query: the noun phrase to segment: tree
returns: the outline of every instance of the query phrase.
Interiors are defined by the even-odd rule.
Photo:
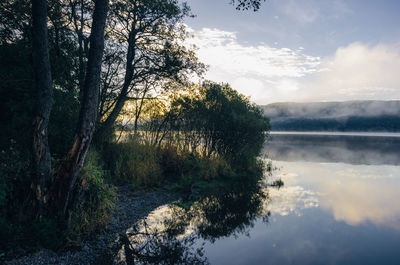
[[[106,28],[106,8],[109,4],[102,1],[95,1],[92,23],[89,18],[90,2],[82,0],[72,0],[70,1],[48,1],[49,11],[47,15],[39,14],[42,19],[41,29],[46,31],[46,35],[34,29],[34,37],[47,43],[40,43],[40,50],[35,46],[33,53],[39,61],[34,66],[38,89],[38,115],[44,122],[35,122],[43,127],[36,126],[35,153],[40,154],[35,160],[44,163],[37,166],[39,173],[35,174],[35,192],[39,196],[41,216],[44,201],[48,201],[52,212],[56,210],[58,215],[65,217],[73,195],[73,190],[92,138],[95,125],[100,124],[100,132],[107,132],[111,128],[127,100],[137,100],[136,125],[141,112],[142,107],[149,94],[157,87],[164,91],[169,87],[163,85],[169,80],[184,81],[187,72],[194,71],[200,72],[204,67],[196,61],[193,51],[186,48],[181,42],[187,33],[178,23],[190,11],[186,5],[179,6],[176,0],[161,1],[139,0],[135,1],[113,2],[111,16]],[[53,183],[51,183],[49,192],[44,196],[47,186],[44,182],[51,179],[51,161],[48,140],[48,129],[53,95],[48,93],[53,86],[53,82],[57,93],[69,90],[71,95],[79,95],[80,112],[72,147],[58,169]],[[9,9],[15,5],[30,6],[26,0],[11,0],[0,6],[5,12],[0,16],[1,23],[0,28],[1,35],[7,37],[3,40],[12,42],[20,38],[31,38],[24,31],[30,25],[30,13],[24,9],[18,9],[22,12],[17,17],[25,19],[14,19]],[[51,67],[56,78],[52,80]],[[46,10],[46,3],[40,2],[42,6]],[[125,70],[121,72],[121,65],[125,65]],[[87,36],[89,28],[90,32],[89,43]],[[47,57],[42,55],[47,48]],[[62,148],[57,148],[59,155]],[[102,59],[103,52],[107,55]],[[102,89],[99,95],[99,85]],[[99,106],[98,101],[100,96],[101,101]],[[47,173],[43,174],[44,167]],[[106,38],[106,50],[104,48]]]
[[[156,120],[161,121],[167,120],[167,124],[162,125],[170,131],[170,137],[175,138],[175,142],[183,149],[189,151],[202,153],[204,157],[221,156],[233,165],[246,167],[259,153],[263,145],[266,136],[265,132],[269,131],[269,120],[264,117],[260,108],[226,84],[219,84],[211,82],[205,82],[189,95],[185,95],[179,96],[172,100],[170,110],[161,117],[156,117]]]
[[[85,157],[90,145],[95,127],[96,118],[98,109],[98,105],[100,78],[104,45],[104,31],[106,22],[108,7],[108,0],[96,0],[94,9],[90,39],[90,44],[88,60],[83,93],[83,101],[81,107],[75,138],[72,146],[67,156],[58,169],[55,180],[48,194],[52,204],[57,211],[58,215],[65,218],[70,204],[72,195],[79,172],[83,165]]]
[[[73,196],[73,190],[94,133],[95,127],[101,140],[109,133],[126,102],[131,100],[136,104],[135,123],[136,128],[146,100],[165,94],[172,90],[170,82],[184,83],[188,73],[201,73],[205,67],[198,62],[193,50],[182,44],[188,34],[181,24],[183,18],[191,15],[187,4],[180,5],[178,0],[135,0],[113,1],[111,7],[110,18],[106,20],[108,0],[71,0],[65,1],[47,0],[6,0],[0,2],[0,43],[2,52],[12,50],[14,55],[20,49],[27,50],[32,43],[32,64],[28,63],[26,69],[33,72],[36,82],[36,88],[30,89],[30,73],[22,88],[29,99],[34,89],[36,94],[34,117],[32,154],[34,170],[32,176],[33,195],[37,200],[35,209],[38,217],[42,216],[47,202],[52,211],[56,211],[61,216],[65,216]],[[54,181],[50,186],[45,183],[52,181],[52,169],[50,148],[52,136],[50,132],[52,109],[61,112],[63,108],[59,105],[53,108],[54,98],[60,98],[68,92],[68,100],[73,108],[80,109],[75,132],[68,133],[73,140],[72,148],[57,148],[57,158],[66,153],[65,149],[70,150],[56,172]],[[231,2],[240,9],[253,8],[258,10],[260,1],[242,1]],[[7,74],[2,73],[8,90],[5,94],[10,93],[14,80],[8,80]],[[78,115],[76,110],[71,116],[71,125]],[[160,123],[160,128],[173,116]],[[76,126],[71,126],[70,132]],[[23,66],[21,72],[26,71]],[[51,191],[46,192],[49,186]],[[25,76],[16,81],[21,81]]]
[[[33,185],[36,199],[38,202],[38,214],[41,219],[43,213],[45,181],[51,178],[51,157],[48,142],[48,125],[53,101],[53,92],[49,53],[48,47],[47,24],[47,9],[45,0],[32,0],[32,52],[34,73],[36,82],[37,95],[35,115],[33,123],[33,146],[32,155],[34,159],[34,172]]]
[[[264,2],[266,1],[264,0],[231,0],[231,4],[236,6],[236,9],[239,10],[244,10],[253,9],[253,11],[258,11],[263,1]]]
[[[106,82],[102,89],[102,98],[105,102],[100,103],[102,117],[99,117],[99,125],[95,135],[98,143],[103,142],[111,132],[112,127],[125,104],[126,100],[138,100],[140,104],[137,110],[141,109],[142,104],[152,90],[151,87],[168,88],[164,84],[170,80],[183,81],[189,72],[196,72],[200,74],[204,69],[204,65],[197,62],[194,52],[184,46],[182,42],[187,34],[184,27],[178,23],[189,14],[189,7],[184,3],[181,7],[176,0],[136,0],[134,1],[117,1],[111,7],[111,14],[107,34],[112,46],[120,44],[120,50],[125,50],[126,57],[124,61],[123,80],[118,80],[121,76],[121,72],[117,70],[114,75],[106,74],[115,85],[111,87],[107,86],[112,82]],[[114,66],[119,67],[120,63]],[[138,111],[139,116],[142,111]]]
[[[98,108],[99,87],[104,45],[104,32],[108,7],[108,0],[99,0],[95,1],[90,38],[90,44],[85,81],[83,89],[83,98],[74,141],[69,153],[59,168],[49,191],[45,197],[45,181],[51,178],[51,158],[48,143],[48,127],[53,98],[50,60],[49,55],[49,46],[47,32],[47,15],[46,0],[32,0],[32,19],[33,23],[32,40],[32,49],[34,73],[37,90],[37,105],[33,128],[33,141],[34,173],[33,184],[38,205],[38,215],[42,217],[44,205],[48,200],[50,207],[50,211],[54,212],[61,217],[65,217],[67,212],[75,183],[89,147],[94,130]]]

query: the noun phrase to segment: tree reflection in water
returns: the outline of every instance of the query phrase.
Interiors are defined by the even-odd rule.
[[[254,183],[242,183],[238,185],[233,185],[213,192],[200,198],[189,207],[184,208],[173,204],[161,207],[139,222],[126,233],[121,239],[123,247],[119,253],[128,264],[209,264],[204,254],[204,240],[213,242],[219,238],[247,234],[257,218],[262,217],[264,222],[268,222],[270,214],[264,206],[268,201],[268,195],[265,189]]]

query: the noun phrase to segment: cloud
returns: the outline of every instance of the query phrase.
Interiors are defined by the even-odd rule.
[[[400,183],[397,178],[398,172],[398,166],[383,165],[377,166],[324,163],[284,162],[275,162],[275,166],[280,166],[282,169],[278,175],[286,183],[283,189],[270,193],[271,197],[271,213],[274,214],[286,215],[291,213],[299,215],[307,208],[319,207],[325,211],[329,212],[337,221],[343,221],[350,225],[354,226],[367,223],[372,223],[379,226],[387,226],[400,230],[400,204],[397,203],[400,198],[399,193]]]
[[[318,208],[320,203],[318,198],[319,194],[310,190],[308,190],[300,186],[292,186],[288,187],[284,187],[279,190],[273,189],[269,190],[269,195],[272,199],[266,202],[264,206],[269,211],[273,214],[278,214],[284,216],[291,214],[301,216],[304,209],[313,208]]]
[[[263,103],[276,94],[288,95],[299,89],[297,84],[293,79],[303,77],[317,71],[320,61],[319,57],[310,56],[304,53],[304,48],[300,47],[295,50],[287,48],[278,48],[272,47],[266,44],[253,45],[241,44],[238,40],[236,33],[224,31],[217,29],[204,28],[198,31],[190,30],[195,37],[189,40],[189,44],[195,44],[198,48],[197,54],[200,60],[211,67],[210,68],[205,78],[219,82],[227,82],[240,92],[252,97],[257,103]]]
[[[400,99],[400,75],[397,73],[400,68],[400,50],[398,46],[381,44],[376,46],[370,46],[360,43],[354,43],[344,47],[338,48],[334,55],[323,59],[320,67],[322,70],[300,84],[300,89],[303,93],[303,97],[315,100],[343,100],[366,99],[377,100]]]
[[[205,78],[218,82],[227,82],[240,92],[248,96],[258,104],[266,104],[274,102],[291,101],[303,102],[308,101],[379,100],[400,99],[400,76],[397,71],[400,67],[400,45],[381,44],[373,46],[358,42],[353,43],[343,47],[339,47],[333,55],[322,58],[315,56],[308,55],[302,46],[296,49],[272,47],[264,43],[258,45],[242,44],[239,40],[237,33],[216,29],[204,28],[197,31],[189,29],[195,37],[189,40],[189,44],[195,44],[198,48],[197,54],[200,60],[210,66]]]
[[[212,67],[227,72],[235,74],[250,74],[267,77],[299,77],[311,72],[315,72],[315,66],[318,65],[319,58],[305,55],[301,53],[301,49],[297,50],[292,50],[288,48],[274,48],[267,45],[248,46],[238,43],[236,33],[223,31],[216,29],[203,28],[203,29],[195,33],[195,38],[191,41],[199,47],[198,56]]]

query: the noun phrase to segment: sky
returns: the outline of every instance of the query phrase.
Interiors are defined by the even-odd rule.
[[[184,22],[193,36],[187,42],[196,46],[198,58],[210,68],[204,78],[212,81],[228,83],[234,88],[258,104],[267,104],[275,102],[340,101],[355,100],[396,100],[400,98],[400,1],[396,0],[267,0],[258,12],[248,11],[238,11],[229,4],[230,0],[186,0],[196,18],[187,18]]]

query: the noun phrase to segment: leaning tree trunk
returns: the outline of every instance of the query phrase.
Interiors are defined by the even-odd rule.
[[[34,73],[36,83],[37,95],[35,114],[33,122],[33,161],[34,173],[31,186],[34,190],[36,200],[35,209],[37,215],[40,219],[43,215],[44,203],[44,188],[46,180],[49,180],[51,176],[51,159],[48,141],[48,127],[49,119],[52,107],[53,97],[53,92],[51,71],[48,46],[47,29],[47,17],[46,0],[32,0],[32,22],[33,26],[32,31],[32,54]]]
[[[117,118],[124,106],[127,98],[132,81],[134,77],[134,62],[136,54],[136,31],[132,30],[129,35],[128,44],[128,50],[126,58],[125,74],[124,78],[124,82],[121,90],[119,94],[114,107],[111,111],[106,120],[99,125],[95,133],[95,142],[99,147],[105,139],[107,139],[112,131],[112,126],[114,125]]]
[[[52,202],[52,207],[57,213],[59,217],[66,218],[69,208],[74,187],[79,175],[79,172],[83,165],[85,157],[90,145],[95,126],[98,104],[100,78],[102,59],[104,48],[104,32],[108,6],[108,0],[96,0],[93,17],[92,26],[90,37],[90,47],[84,86],[83,102],[81,106],[80,114],[76,133],[73,144],[67,156],[60,166],[57,173],[56,178],[49,192],[49,197]]]

